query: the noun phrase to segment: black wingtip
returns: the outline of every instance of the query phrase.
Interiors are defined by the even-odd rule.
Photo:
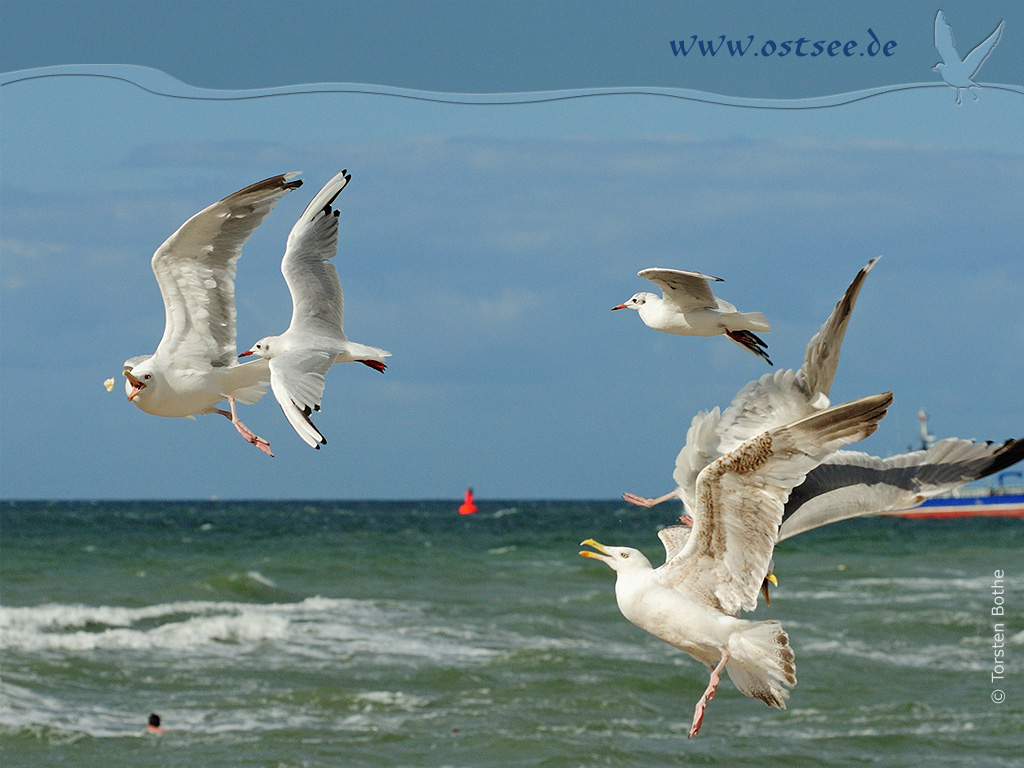
[[[1001,445],[993,455],[991,465],[986,468],[983,474],[979,475],[979,478],[984,477],[1000,472],[1024,459],[1024,439],[1009,439]]]
[[[343,190],[345,186],[343,186],[329,199],[322,209],[324,213],[328,215],[332,213],[332,206],[334,202]],[[343,170],[342,173],[344,176],[346,184],[351,180],[351,175],[348,174],[347,170]],[[333,210],[333,214],[337,217],[339,215],[337,210]]]

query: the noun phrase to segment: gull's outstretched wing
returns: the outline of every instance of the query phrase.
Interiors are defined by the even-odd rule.
[[[843,340],[852,312],[865,278],[879,259],[875,258],[862,268],[848,287],[828,318],[808,344],[803,365],[799,371],[783,370],[765,374],[759,379],[749,383],[738,392],[723,413],[717,409],[697,414],[692,421],[683,447],[677,457],[673,476],[688,512],[695,506],[695,491],[697,475],[712,461],[734,449],[746,440],[766,430],[792,422],[829,405],[828,397],[835,375]]]
[[[949,492],[965,484],[998,472],[1024,459],[1024,440],[1009,440],[1002,444],[982,443],[954,438],[937,441],[928,449],[882,458],[855,451],[837,451],[810,472],[803,484],[793,490],[786,504],[779,536],[780,541],[818,527],[859,516],[914,508],[926,500]]]
[[[664,546],[666,553],[665,561],[668,562],[683,550],[689,538],[692,528],[687,525],[674,525],[660,529],[657,534]]]
[[[648,280],[661,288],[665,300],[673,303],[684,310],[707,308],[718,309],[718,300],[713,294],[707,281],[721,281],[721,279],[696,272],[659,268],[648,268],[638,272],[638,276]]]
[[[165,331],[155,354],[162,357],[202,360],[217,367],[236,365],[236,318],[234,283],[237,262],[243,245],[284,195],[302,184],[300,180],[291,180],[299,174],[289,173],[262,181],[238,191],[192,216],[157,249],[152,259],[152,266],[164,301],[166,318]]]
[[[810,399],[820,394],[828,396],[836,374],[841,348],[851,315],[864,281],[881,256],[869,261],[858,273],[850,284],[826,321],[810,340],[806,349],[804,362],[797,374],[798,381]]]
[[[838,405],[758,435],[711,464],[699,475],[693,530],[684,548],[657,571],[662,582],[729,614],[754,609],[764,576],[768,572],[786,501],[792,489],[802,483],[808,473],[827,456],[842,446],[862,439],[873,433],[893,399],[889,392]]]
[[[344,340],[343,325],[343,294],[336,267],[329,261],[336,255],[338,242],[338,211],[332,208],[332,204],[351,178],[347,171],[342,171],[330,180],[314,198],[291,230],[281,268],[292,298],[293,310],[289,331],[306,333]]]
[[[288,420],[299,435],[307,444],[318,449],[321,444],[326,444],[326,440],[310,421],[310,414],[319,409],[325,385],[325,375],[334,362],[334,356],[327,352],[315,350],[299,350],[274,357],[270,361],[270,381],[273,392]]]

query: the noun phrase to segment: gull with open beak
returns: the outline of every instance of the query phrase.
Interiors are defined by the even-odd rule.
[[[777,621],[751,621],[737,617],[740,612],[756,609],[758,591],[769,568],[786,498],[814,466],[839,447],[871,435],[892,401],[892,393],[883,393],[832,407],[751,438],[704,468],[698,478],[692,530],[679,547],[672,531],[662,537],[666,547],[666,562],[656,569],[636,548],[606,546],[589,538],[582,556],[601,560],[616,572],[615,596],[620,611],[632,623],[706,664],[711,670],[710,682],[695,708],[690,737],[698,735],[707,705],[715,695],[724,668],[741,693],[782,709],[792,687],[796,685],[795,658],[787,634]]]
[[[270,376],[266,360],[240,365],[237,360],[234,280],[242,246],[285,194],[302,185],[294,173],[269,178],[240,190],[192,216],[156,250],[151,262],[164,302],[166,320],[164,334],[154,354],[130,358],[124,363],[125,390],[129,401],[146,413],[167,417],[188,417],[205,414],[220,414],[230,419],[242,437],[260,450],[272,456],[268,442],[254,434],[237,418],[236,403],[254,404],[264,395]],[[226,399],[229,411],[217,406]]]

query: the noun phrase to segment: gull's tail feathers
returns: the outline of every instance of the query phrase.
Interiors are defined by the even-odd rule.
[[[747,330],[734,330],[726,329],[725,333],[729,338],[749,351],[769,363],[769,365],[773,365],[767,353],[767,344],[763,340],[753,333]]]
[[[269,360],[257,358],[251,362],[238,365],[232,365],[224,368],[226,379],[226,388],[238,402],[248,405],[256,404],[266,392],[270,384]]]
[[[752,622],[741,631],[732,635],[727,648],[730,658],[725,667],[731,680],[744,695],[761,700],[769,706],[785,709],[790,689],[797,684],[795,672],[795,657],[787,634],[777,621]]]

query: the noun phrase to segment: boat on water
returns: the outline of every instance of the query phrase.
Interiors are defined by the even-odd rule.
[[[927,500],[917,507],[909,510],[882,513],[883,515],[919,519],[965,518],[974,517],[1001,517],[1024,518],[1024,485],[1013,486],[1001,485],[975,489],[961,487],[956,494]],[[1019,475],[1022,473],[1004,473],[1010,475]]]

